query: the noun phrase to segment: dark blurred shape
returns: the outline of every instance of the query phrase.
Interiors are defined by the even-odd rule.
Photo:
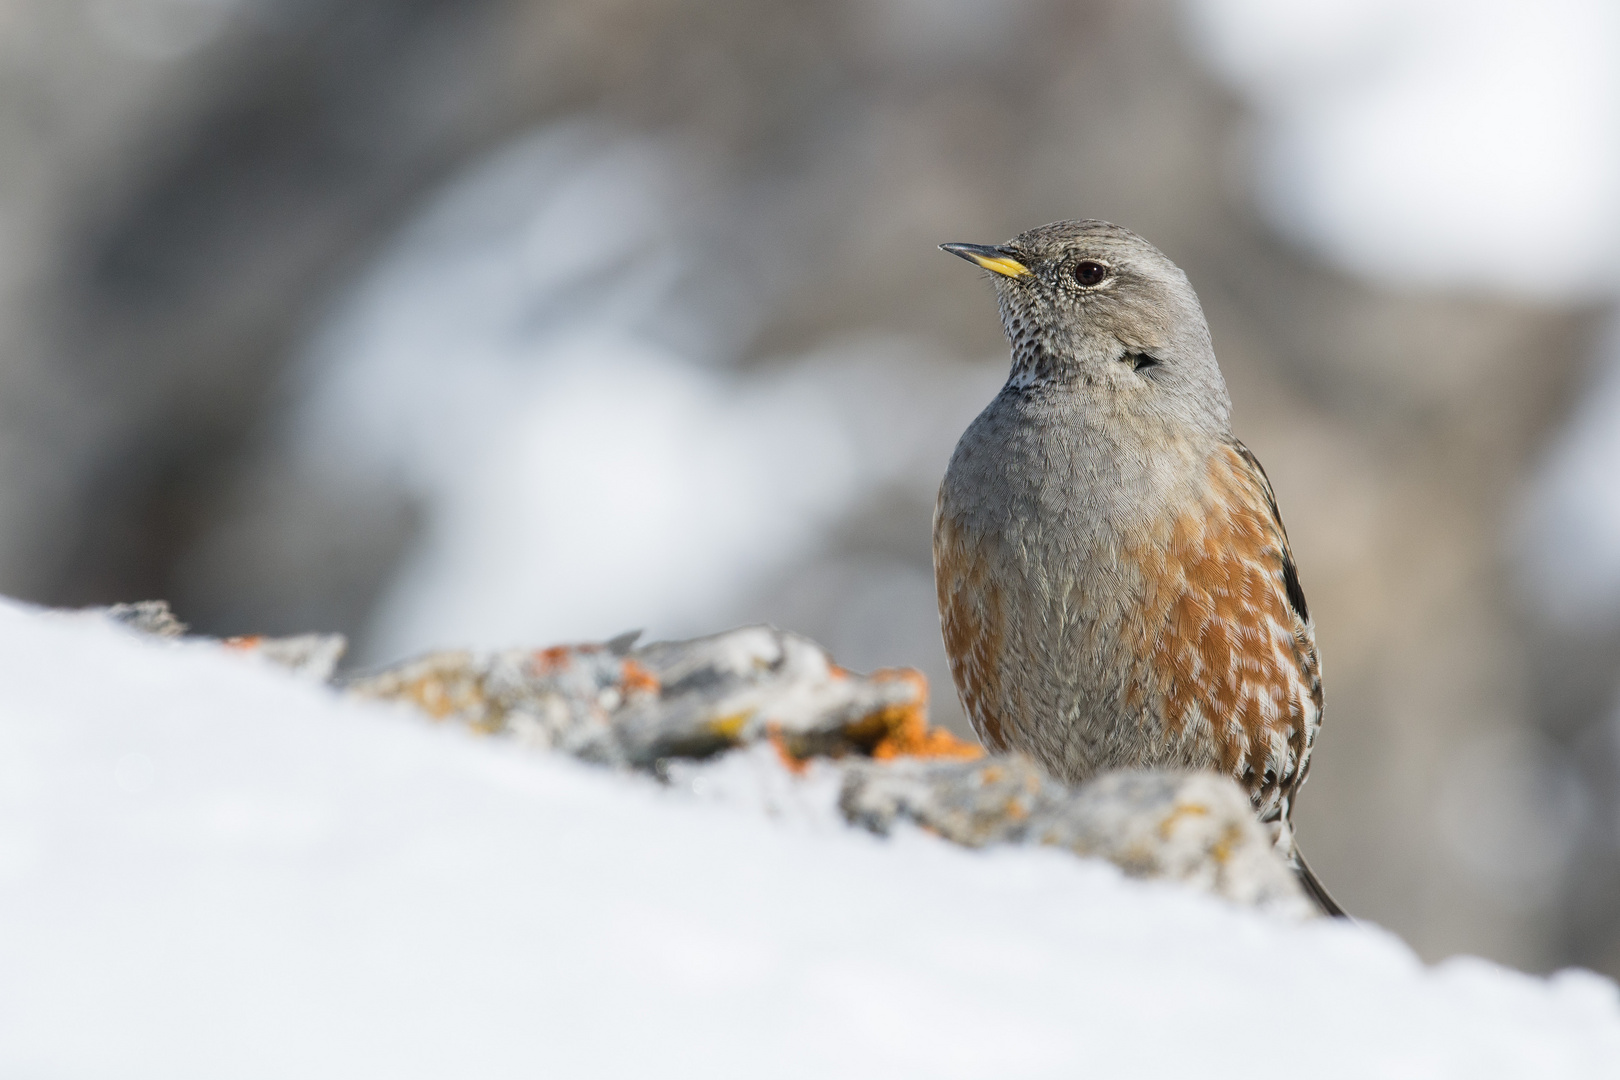
[[[98,179],[82,225],[71,238],[57,298],[55,339],[82,392],[102,407],[69,541],[57,549],[33,592],[53,601],[76,604],[116,596],[175,594],[174,564],[236,480],[230,468],[275,404],[276,378],[307,322],[387,227],[433,182],[516,120],[485,60],[501,27],[499,5],[485,0],[358,0],[340,5],[278,4],[264,21],[244,27],[192,62],[189,92],[157,146],[135,146],[125,174]],[[398,526],[385,525],[377,542],[365,540],[310,609],[271,613],[272,629],[294,629],[285,619],[351,625],[362,617],[398,544]],[[196,614],[204,622],[265,616],[228,603]]]

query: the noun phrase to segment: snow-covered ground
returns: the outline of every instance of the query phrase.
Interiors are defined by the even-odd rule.
[[[1620,1000],[1612,983],[1576,972],[1541,981],[1468,958],[1427,969],[1391,935],[1340,923],[1280,923],[1171,886],[1131,883],[1106,866],[1043,850],[963,851],[916,833],[884,842],[807,816],[775,822],[743,802],[727,805],[425,722],[409,711],[350,702],[216,645],[143,640],[90,616],[48,615],[0,603],[0,1077],[784,1077],[1183,1076],[1428,1077],[1611,1077],[1620,1059]]]

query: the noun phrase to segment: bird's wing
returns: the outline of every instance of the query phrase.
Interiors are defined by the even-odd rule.
[[[1288,818],[1293,793],[1304,778],[1321,715],[1322,695],[1314,633],[1269,479],[1252,453],[1235,441],[1219,448],[1211,462],[1206,500],[1175,521],[1169,539],[1151,557],[1162,561],[1146,575],[1152,586],[1146,603],[1161,614],[1153,663],[1166,683],[1163,711],[1171,737],[1209,739],[1216,749],[1217,765],[1247,786],[1263,819]]]
[[[1230,446],[1258,483],[1279,539],[1286,596],[1299,621],[1310,629],[1311,623],[1306,600],[1298,579],[1297,570],[1292,555],[1285,528],[1276,499],[1274,489],[1259,459],[1242,442],[1233,438]]]

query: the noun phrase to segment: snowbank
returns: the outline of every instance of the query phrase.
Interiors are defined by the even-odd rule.
[[[1277,921],[1176,887],[1130,882],[1108,866],[1038,849],[963,851],[912,831],[883,841],[802,815],[783,821],[423,720],[406,708],[352,702],[219,646],[144,640],[94,617],[49,615],[0,604],[0,1074],[23,1077],[686,1076],[722,1077],[1249,1076],[1272,1067],[1300,1076],[1611,1077],[1620,1058],[1620,1003],[1612,983],[1576,972],[1541,981],[1471,959],[1427,969],[1391,935],[1342,923]]]

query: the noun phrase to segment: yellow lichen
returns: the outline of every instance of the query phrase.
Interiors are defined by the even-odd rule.
[[[1160,824],[1159,829],[1160,838],[1166,840],[1170,839],[1171,834],[1181,819],[1188,817],[1208,816],[1209,812],[1208,807],[1197,804],[1178,804]]]
[[[1219,865],[1225,865],[1234,851],[1242,845],[1243,838],[1242,829],[1234,823],[1229,825],[1223,832],[1221,838],[1211,850],[1211,856]]]
[[[725,739],[734,741],[740,737],[743,730],[753,715],[752,711],[744,711],[719,717],[712,720],[705,725],[710,733]]]

